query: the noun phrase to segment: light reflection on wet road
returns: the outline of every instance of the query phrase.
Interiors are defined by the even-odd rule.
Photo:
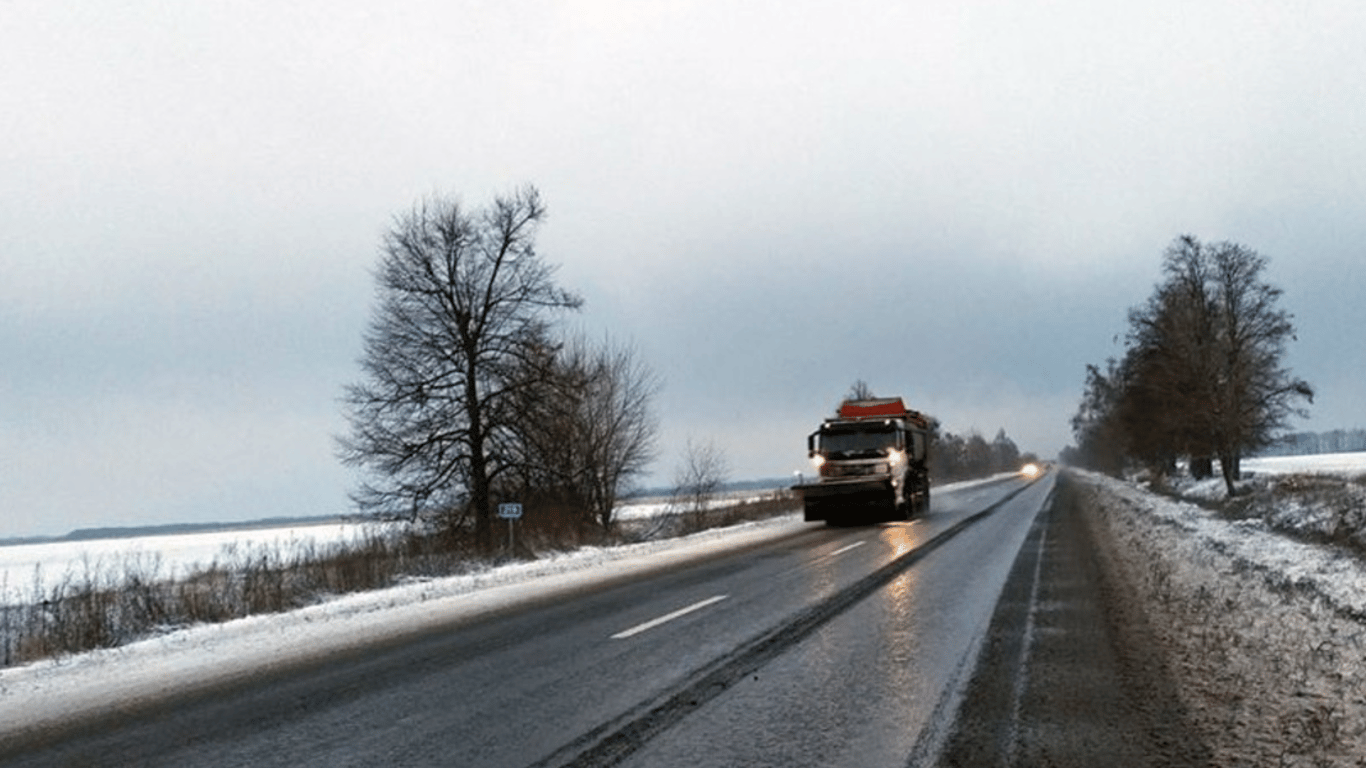
[[[1038,484],[995,514],[964,532],[876,592],[833,619],[782,655],[637,752],[625,766],[758,766],[903,765],[932,750],[945,733],[955,694],[961,691],[1012,562],[1052,482]],[[898,553],[912,547],[914,527],[896,525],[877,531],[878,542]]]

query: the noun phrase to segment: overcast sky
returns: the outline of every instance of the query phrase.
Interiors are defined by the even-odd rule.
[[[1320,391],[1306,429],[1366,426],[1362,244],[1366,242],[1366,5],[1359,2],[924,0],[917,2],[104,2],[0,0],[0,536],[59,533],[76,527],[342,513],[353,477],[335,461],[333,437],[346,429],[337,398],[355,378],[380,237],[394,217],[431,192],[457,195],[473,206],[528,182],[539,186],[550,212],[538,245],[564,285],[587,298],[575,326],[632,343],[661,376],[662,453],[650,482],[669,482],[686,440],[713,440],[728,454],[734,478],[787,476],[804,465],[804,437],[857,378],[939,417],[951,432],[1006,430],[1022,448],[1050,457],[1065,445],[1087,365],[1120,354],[1127,310],[1152,292],[1164,249],[1178,234],[1239,242],[1266,255],[1300,333],[1287,362]]]

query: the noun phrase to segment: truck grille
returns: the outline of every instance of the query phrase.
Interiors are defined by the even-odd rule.
[[[828,462],[821,467],[821,477],[835,478],[854,477],[887,474],[891,471],[888,463],[884,462],[854,463],[844,463]]]

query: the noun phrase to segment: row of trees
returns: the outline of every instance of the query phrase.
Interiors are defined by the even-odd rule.
[[[352,497],[363,511],[396,517],[434,519],[447,533],[462,534],[472,528],[479,549],[492,550],[495,506],[499,500],[516,499],[575,511],[583,523],[610,528],[618,491],[653,460],[658,426],[651,404],[660,381],[629,347],[605,340],[599,344],[565,334],[555,320],[582,306],[582,298],[556,285],[553,270],[535,251],[536,234],[546,209],[536,188],[526,187],[473,211],[454,199],[430,198],[398,218],[384,237],[376,275],[377,297],[360,362],[365,379],[346,388],[344,398],[351,431],[338,440],[341,460],[362,470],[363,480]]]
[[[1110,360],[1104,368],[1089,364],[1083,399],[1071,424],[1078,444],[1064,453],[1065,460],[1115,474],[1131,463],[1140,463],[1161,472],[1172,472],[1179,457],[1188,457],[1195,476],[1210,476],[1217,457],[1230,495],[1243,457],[1272,444],[1292,415],[1304,415],[1300,400],[1312,402],[1313,388],[1281,365],[1286,345],[1295,336],[1291,316],[1277,305],[1283,292],[1262,279],[1268,259],[1244,246],[1229,242],[1206,244],[1189,235],[1178,237],[1164,253],[1163,278],[1145,304],[1130,310],[1126,350],[1122,360]]]
[[[1339,429],[1325,432],[1304,432],[1294,433],[1281,438],[1273,445],[1260,452],[1263,456],[1295,456],[1366,451],[1366,429],[1357,428],[1350,430]]]
[[[942,482],[981,477],[1001,472],[1017,471],[1025,463],[1038,460],[1033,454],[1022,454],[1013,440],[1006,435],[1004,429],[998,430],[994,439],[989,442],[978,432],[972,431],[965,435],[938,432],[938,422],[933,422],[936,428],[929,457],[930,475],[937,482]]]

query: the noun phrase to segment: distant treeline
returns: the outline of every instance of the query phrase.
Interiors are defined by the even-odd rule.
[[[1357,452],[1366,451],[1366,429],[1357,428],[1350,430],[1341,429],[1324,432],[1301,432],[1288,435],[1280,439],[1274,444],[1261,452],[1262,456],[1286,456]]]
[[[715,492],[720,493],[733,493],[749,491],[762,492],[788,489],[793,483],[793,477],[782,477],[727,481],[718,483]],[[627,505],[649,499],[669,498],[678,492],[677,486],[652,486],[636,490],[620,500],[621,504]]]
[[[935,421],[933,441],[929,457],[930,473],[933,482],[940,483],[983,477],[996,473],[1020,470],[1022,464],[1039,460],[1031,453],[1022,454],[1012,439],[1008,437],[1003,429],[998,431],[995,438],[989,442],[979,433],[975,431],[962,435],[938,431],[939,425]]]

